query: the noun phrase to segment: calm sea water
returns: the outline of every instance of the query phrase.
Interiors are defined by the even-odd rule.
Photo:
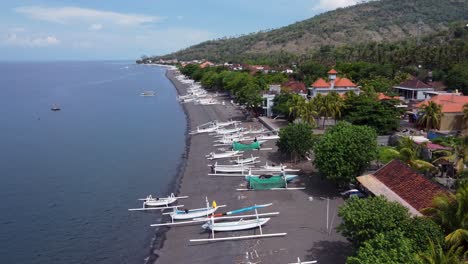
[[[149,194],[167,194],[169,186],[174,179],[184,150],[186,122],[182,109],[175,99],[176,91],[170,82],[164,77],[165,69],[135,65],[130,62],[49,62],[45,63],[0,63],[0,263],[142,263],[148,255],[155,230],[148,226],[158,218],[158,213],[130,213],[126,209],[142,205],[137,199]],[[145,90],[156,90],[157,97],[142,97],[138,95]],[[58,104],[63,110],[56,112],[50,111],[51,104]]]

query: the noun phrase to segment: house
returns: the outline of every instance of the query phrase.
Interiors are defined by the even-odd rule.
[[[201,67],[199,68],[204,68],[214,66],[215,64],[209,61],[205,61],[199,65]]]
[[[388,100],[400,100],[401,102],[402,98],[403,97],[397,96],[389,96],[383,93],[378,93],[378,99],[379,101]]]
[[[449,131],[462,130],[468,127],[468,122],[463,120],[463,106],[468,103],[468,96],[459,95],[455,94],[440,94],[432,97],[424,101],[417,104],[416,105],[417,110],[419,110],[430,102],[433,102],[442,106],[442,113],[444,114],[441,119],[440,128],[439,130],[444,131]]]
[[[303,82],[295,81],[289,81],[285,83],[284,83],[281,85],[282,91],[297,94],[302,96],[305,98],[307,98],[307,90],[306,86]]]
[[[313,83],[309,89],[309,93],[310,97],[314,97],[319,94],[326,95],[330,92],[334,91],[341,95],[349,91],[352,91],[359,95],[360,91],[357,85],[347,78],[343,78],[337,77],[338,72],[332,68],[328,73],[328,82],[322,78],[320,78]]]
[[[413,100],[424,100],[426,97],[425,93],[434,91],[434,88],[432,86],[421,81],[415,77],[412,78],[412,79],[405,81],[401,83],[397,86],[393,87],[394,91],[404,98],[406,101]]]
[[[268,117],[271,117],[273,114],[272,108],[274,104],[274,100],[276,96],[280,94],[281,90],[281,86],[276,84],[277,85],[271,85],[269,86],[269,90],[262,95],[263,101],[262,107],[264,111],[264,115]]]
[[[433,198],[442,193],[448,193],[445,189],[414,170],[400,160],[393,160],[374,173],[357,177],[358,182],[369,192],[377,196],[381,195],[385,197],[390,201],[395,201],[408,208],[410,213],[415,216],[422,216],[421,210],[428,207],[431,205]]]

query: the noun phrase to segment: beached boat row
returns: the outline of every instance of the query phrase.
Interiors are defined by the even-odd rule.
[[[291,188],[287,186],[298,178],[297,174],[291,173],[300,171],[281,164],[277,166],[266,163],[262,166],[256,166],[260,161],[259,156],[254,156],[253,151],[266,151],[272,149],[262,146],[270,140],[279,140],[278,134],[263,127],[255,128],[245,128],[241,121],[230,120],[224,121],[214,120],[198,126],[189,134],[194,135],[208,135],[213,137],[213,147],[206,156],[206,160],[212,160],[216,163],[210,165],[212,171],[211,176],[242,177],[241,188],[236,189],[237,191],[254,190],[296,190],[305,188]],[[175,205],[179,199],[188,198],[184,196],[178,196],[172,195],[162,198],[156,198],[149,196],[143,200],[143,208],[128,209],[134,211],[159,210],[171,210],[162,214],[170,217],[170,221],[150,225],[154,227],[167,226],[180,226],[196,224],[201,224],[202,229],[211,231],[211,238],[190,239],[189,242],[215,242],[219,241],[275,237],[285,236],[287,233],[271,233],[265,234],[261,227],[270,222],[272,216],[279,215],[279,212],[265,212],[259,213],[258,210],[269,207],[273,204],[254,205],[221,213],[217,210],[227,205],[217,205],[215,201],[211,204],[205,198],[206,206],[201,208],[191,209],[184,209],[182,205]],[[191,102],[204,105],[216,104],[214,97],[209,95],[199,84],[179,74],[176,78],[181,82],[190,86],[187,90],[187,94],[179,96],[178,100],[182,103]],[[235,233],[225,237],[215,236],[215,232],[230,232],[257,228],[260,233],[249,235],[239,235]],[[253,210],[255,214],[242,214]],[[218,147],[223,148],[212,149]]]

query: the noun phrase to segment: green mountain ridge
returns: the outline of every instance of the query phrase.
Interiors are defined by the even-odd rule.
[[[360,4],[327,12],[297,23],[277,29],[265,32],[254,33],[236,38],[229,38],[207,41],[190,47],[186,49],[156,58],[171,59],[176,58],[180,60],[206,59],[216,61],[236,60],[236,58],[257,55],[276,54],[280,53],[300,55],[310,54],[325,46],[338,47],[348,45],[371,43],[382,43],[395,42],[407,39],[415,39],[446,30],[452,22],[468,19],[468,0],[379,0]]]

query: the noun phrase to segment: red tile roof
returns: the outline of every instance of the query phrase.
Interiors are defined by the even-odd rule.
[[[336,78],[335,82],[334,87],[357,87],[357,85],[355,84],[350,80],[346,78]],[[321,78],[320,78],[311,85],[312,87],[317,88],[330,88],[330,83]]]
[[[295,81],[290,81],[285,83],[284,84],[283,82],[282,87],[291,92],[297,93],[301,93],[305,94],[307,93],[307,89],[304,83],[303,82]]]
[[[441,193],[446,193],[447,191],[437,184],[431,181],[402,162],[398,160],[393,160],[387,164],[376,172],[375,171],[374,176],[414,208],[419,211],[430,206],[432,201],[435,196]]]
[[[419,89],[432,88],[431,86],[421,81],[415,77],[414,77],[411,79],[406,81],[399,84],[398,86],[408,88]]]
[[[321,78],[318,79],[318,80],[314,82],[311,86],[315,88],[329,88],[330,86],[330,84],[323,79]]]
[[[336,70],[332,69],[329,71],[328,70],[328,74],[337,74],[338,72]]]
[[[356,87],[357,85],[355,84],[350,80],[346,78],[336,78],[334,87]]]
[[[393,99],[400,100],[402,99],[398,96],[392,96],[394,97],[386,95],[383,93],[379,93],[378,96],[378,100],[389,100]]]
[[[439,94],[427,100],[417,104],[416,107],[420,108],[421,107],[428,104],[431,101],[442,106],[442,112],[445,113],[459,113],[463,112],[463,105],[468,103],[468,96],[464,96],[453,94]]]

